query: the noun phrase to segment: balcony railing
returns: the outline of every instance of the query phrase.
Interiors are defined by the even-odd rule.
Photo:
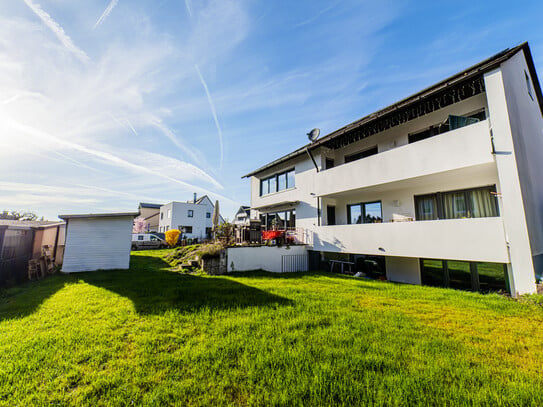
[[[480,122],[413,143],[405,145],[322,171],[316,174],[315,191],[317,195],[322,196],[398,181],[469,167],[476,166],[493,162],[492,150],[487,119]]]
[[[343,225],[315,227],[313,238],[313,249],[317,251],[324,251],[387,256],[449,259],[454,260],[483,261],[509,263],[509,259],[502,219],[501,217],[489,217],[485,218],[477,218],[400,222],[395,222]]]

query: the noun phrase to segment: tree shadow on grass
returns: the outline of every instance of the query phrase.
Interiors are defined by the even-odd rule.
[[[183,312],[190,312],[205,308],[212,310],[229,309],[252,307],[275,307],[293,304],[291,300],[267,292],[232,280],[219,277],[208,277],[182,274],[169,270],[170,266],[162,258],[146,256],[132,256],[130,270],[102,271],[83,273],[78,273],[79,279],[91,285],[107,289],[131,300],[134,304],[137,312],[141,314],[159,314],[169,310],[179,310]]]

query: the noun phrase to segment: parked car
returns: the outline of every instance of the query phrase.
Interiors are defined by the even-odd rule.
[[[155,234],[149,233],[140,233],[138,234],[132,234],[132,242],[131,246],[132,250],[151,249],[160,249],[167,248],[168,246],[167,242],[163,239]]]

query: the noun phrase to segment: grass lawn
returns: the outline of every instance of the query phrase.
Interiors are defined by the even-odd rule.
[[[324,273],[271,274],[258,272],[216,277],[185,275],[170,271],[163,257],[168,251],[141,251],[133,254],[131,270],[58,275],[0,292],[0,406],[56,405],[328,405],[442,405],[543,406],[543,306],[520,303],[495,294],[487,295],[436,288],[393,284]]]

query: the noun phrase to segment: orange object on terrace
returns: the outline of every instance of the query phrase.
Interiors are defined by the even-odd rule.
[[[262,236],[263,240],[272,240],[277,238],[283,235],[284,231],[275,231],[271,230],[273,231],[264,231],[262,232]]]

